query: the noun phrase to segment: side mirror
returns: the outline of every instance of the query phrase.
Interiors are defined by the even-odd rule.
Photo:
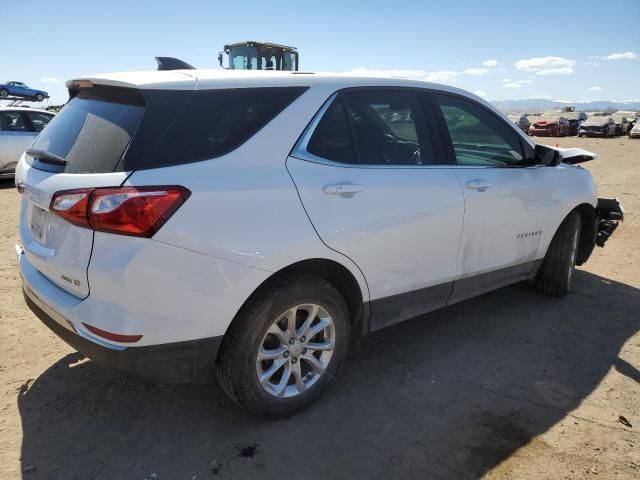
[[[218,61],[221,68],[223,65],[223,54],[220,52],[218,55]]]
[[[535,145],[535,160],[536,164],[544,166],[555,166],[559,165],[562,161],[562,156],[559,151],[549,147],[542,145]]]

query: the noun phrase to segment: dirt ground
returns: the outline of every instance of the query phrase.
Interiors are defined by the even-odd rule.
[[[14,252],[18,221],[18,195],[8,181],[0,188],[0,479],[110,479],[311,478],[432,479],[449,478],[640,479],[640,144],[640,139],[550,139],[561,146],[582,146],[600,154],[600,159],[585,166],[595,174],[600,195],[621,197],[627,209],[626,220],[604,249],[597,248],[591,260],[576,275],[574,293],[561,300],[539,296],[529,284],[515,285],[373,334],[364,340],[341,378],[316,406],[284,421],[259,421],[233,405],[216,384],[195,386],[155,386],[143,384],[94,366],[53,335],[24,306]]]

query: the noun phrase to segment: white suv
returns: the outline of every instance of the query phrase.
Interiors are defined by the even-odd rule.
[[[542,292],[559,296],[569,291],[575,263],[585,263],[596,242],[602,244],[623,216],[616,200],[598,201],[590,172],[570,164],[595,158],[583,150],[537,146],[489,103],[456,88],[416,81],[297,73],[181,70],[103,75],[68,82],[71,100],[53,120],[19,162],[16,173],[17,189],[22,193],[19,260],[27,303],[51,330],[94,361],[162,382],[211,379],[215,372],[230,397],[256,414],[283,417],[309,404],[324,391],[343,365],[352,338],[512,283],[533,278]]]

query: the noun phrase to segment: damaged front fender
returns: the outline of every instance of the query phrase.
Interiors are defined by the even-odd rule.
[[[619,200],[614,198],[598,198],[596,222],[596,235],[595,244],[602,248],[608,239],[624,219],[624,208]]]

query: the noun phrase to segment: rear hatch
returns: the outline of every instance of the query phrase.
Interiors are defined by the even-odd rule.
[[[24,250],[29,261],[44,276],[64,290],[82,299],[89,295],[87,272],[93,245],[93,230],[75,225],[50,212],[51,203],[55,193],[60,191],[96,187],[118,187],[145,157],[154,143],[193,92],[176,90],[175,95],[164,95],[162,103],[153,103],[153,90],[147,91],[85,82],[82,88],[70,89],[72,99],[42,132],[20,162],[16,171],[17,188],[22,191],[20,232]]]

